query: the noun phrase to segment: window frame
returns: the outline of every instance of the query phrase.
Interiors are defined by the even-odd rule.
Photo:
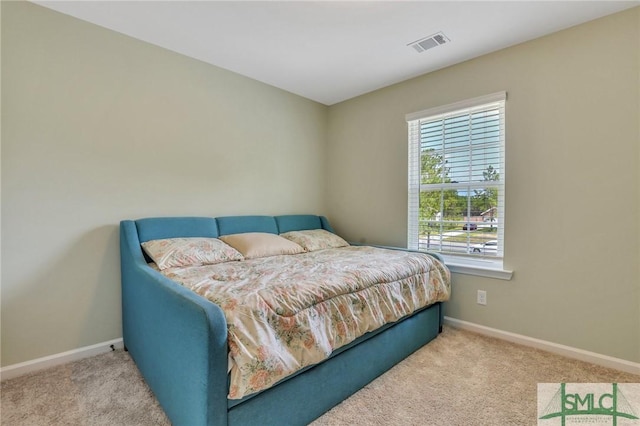
[[[437,251],[453,272],[510,280],[513,272],[505,270],[503,265],[504,253],[504,242],[505,174],[505,157],[506,133],[505,116],[507,93],[503,91],[428,109],[405,115],[408,127],[408,212],[407,247],[412,250],[419,250],[419,219],[421,184],[421,122],[431,122],[451,116],[470,114],[484,110],[493,109],[498,105],[500,117],[500,177],[498,182],[487,186],[498,188],[498,240],[500,244],[497,256],[483,256],[463,254],[455,254]],[[445,183],[433,185],[431,189],[449,186]],[[451,188],[455,187],[457,183],[452,183]],[[469,187],[476,185],[469,182]]]

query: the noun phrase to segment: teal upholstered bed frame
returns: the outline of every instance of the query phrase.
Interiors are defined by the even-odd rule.
[[[243,232],[268,232],[276,234],[293,230],[322,229],[333,231],[325,217],[311,215],[279,216],[187,217],[152,218],[121,221],[120,228],[123,332],[124,344],[170,420],[176,426],[223,425],[304,425],[312,421],[357,391],[410,354],[437,336],[442,325],[442,305],[437,303],[397,322],[365,335],[351,344],[336,351],[328,360],[306,369],[262,392],[237,400],[228,400],[227,347],[227,328],[224,314],[218,306],[160,274],[148,266],[140,244],[151,239],[182,237],[210,237]]]

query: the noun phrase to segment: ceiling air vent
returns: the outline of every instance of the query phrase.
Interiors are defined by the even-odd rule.
[[[423,52],[434,47],[450,42],[449,38],[448,38],[441,32],[437,33],[427,37],[408,44],[408,46],[412,47],[419,53]]]

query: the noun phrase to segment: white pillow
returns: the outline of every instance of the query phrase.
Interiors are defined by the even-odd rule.
[[[242,254],[245,259],[249,259],[279,255],[285,255],[302,253],[304,250],[300,245],[274,234],[255,232],[250,233],[243,233],[221,236],[220,239],[234,248]]]

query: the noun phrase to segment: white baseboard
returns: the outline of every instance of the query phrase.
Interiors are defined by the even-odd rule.
[[[470,331],[557,354],[571,358],[634,374],[640,375],[640,363],[633,362],[571,347],[493,328],[445,316],[444,321],[446,325]],[[108,352],[114,349],[123,349],[123,338],[109,341],[57,354],[29,361],[0,368],[0,380],[4,381],[13,378],[36,371]]]
[[[567,346],[530,337],[500,330],[461,320],[445,316],[444,323],[453,327],[470,331],[538,349],[557,354],[567,357],[618,370],[633,374],[640,375],[640,363],[633,362]]]
[[[109,341],[69,351],[24,362],[7,366],[0,369],[0,380],[2,381],[20,376],[25,374],[74,361],[108,352],[114,349],[120,349],[124,347],[122,338]]]

